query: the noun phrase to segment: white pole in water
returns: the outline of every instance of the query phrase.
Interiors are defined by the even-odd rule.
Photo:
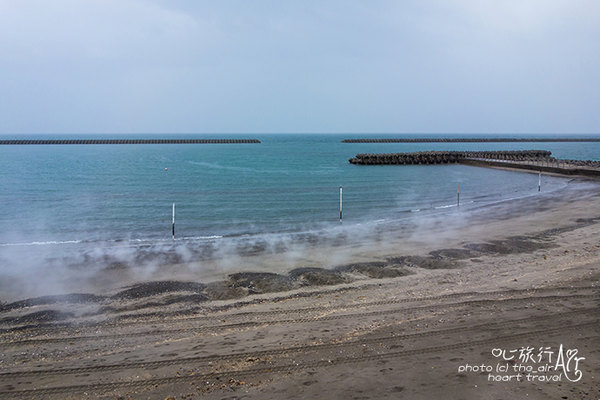
[[[538,190],[539,193],[541,190],[541,172],[539,172]]]
[[[460,185],[458,185],[457,194],[457,207],[461,206],[460,205]]]
[[[342,222],[342,186],[340,186],[340,222]]]
[[[173,203],[172,210],[172,235],[173,241],[175,238],[175,203]]]

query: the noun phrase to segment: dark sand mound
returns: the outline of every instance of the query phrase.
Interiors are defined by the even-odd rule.
[[[47,322],[65,320],[63,319],[71,318],[75,316],[73,313],[57,311],[58,310],[44,310],[42,311],[35,312],[15,317],[7,317],[0,320],[0,323],[32,323]]]
[[[236,299],[244,297],[248,295],[249,293],[248,289],[240,286],[234,288],[229,281],[216,281],[208,284],[205,290],[205,293],[210,300],[221,300]]]
[[[273,273],[243,272],[245,273],[237,273],[229,275],[229,279],[231,283],[230,287],[240,287],[248,289],[250,294],[257,293],[265,293],[290,290],[295,286],[289,277]]]
[[[299,268],[289,271],[289,276],[293,279],[299,281],[301,285],[312,285],[316,286],[329,285],[334,285],[352,281],[350,279],[342,275],[337,271],[319,268],[309,267]]]
[[[22,300],[7,304],[0,308],[4,311],[34,306],[61,303],[77,304],[84,303],[97,303],[106,299],[105,297],[91,294],[79,293],[49,296],[44,296]]]
[[[229,300],[242,298],[249,295],[282,292],[313,286],[328,286],[349,283],[361,278],[356,273],[372,279],[396,278],[412,274],[406,267],[413,267],[429,269],[454,269],[462,265],[454,260],[473,257],[485,251],[499,251],[493,246],[497,243],[473,244],[480,252],[467,249],[445,249],[431,252],[429,257],[415,256],[402,256],[389,258],[388,260],[341,265],[331,269],[312,267],[297,268],[286,274],[281,274],[266,272],[244,272],[229,274],[226,280],[207,283],[184,281],[157,281],[140,283],[127,287],[110,297],[79,293],[56,296],[46,296],[23,300],[1,306],[0,311],[6,311],[33,306],[46,305],[58,303],[95,303],[102,306],[86,315],[135,311],[147,308],[162,307],[177,304],[197,304],[215,300]],[[69,318],[71,314],[50,310],[46,310],[20,317],[13,322],[23,322],[30,321],[41,322]],[[530,243],[525,240],[513,238],[508,242],[513,249],[518,245],[524,247],[523,243]],[[112,301],[126,301],[120,305]]]
[[[193,294],[191,295],[183,295],[171,296],[161,302],[161,305],[168,305],[182,303],[197,303],[206,301],[211,299],[205,294]]]

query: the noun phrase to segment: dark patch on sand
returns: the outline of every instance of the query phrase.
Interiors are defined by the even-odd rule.
[[[105,267],[103,269],[107,271],[113,271],[126,270],[128,267],[128,265],[122,262],[112,262]]]
[[[169,306],[167,305],[186,303],[194,304],[201,303],[212,299],[205,294],[194,294],[192,295],[172,295],[159,301],[152,301],[146,302],[142,304],[137,304],[130,306],[125,307],[125,309],[121,309],[118,311],[135,311],[146,308],[158,307]],[[116,311],[114,308],[112,311]]]
[[[405,269],[391,268],[389,263],[383,262],[366,262],[364,263],[357,263],[339,266],[334,269],[341,272],[348,272],[359,273],[369,277],[379,279],[386,278],[390,278],[408,275],[411,273]]]
[[[167,281],[157,281],[153,282],[147,282],[134,285],[116,294],[112,297],[116,299],[134,299],[152,296],[169,292],[188,291],[198,293],[202,291],[206,286],[205,284],[193,282]]]
[[[57,311],[58,310],[44,310],[15,317],[7,317],[0,320],[1,323],[28,323],[44,322],[64,320],[64,319],[71,318],[75,316],[73,313]]]
[[[559,234],[570,232],[580,228],[589,226],[594,224],[600,221],[600,218],[596,217],[597,218],[580,218],[576,220],[576,224],[555,228],[548,229],[537,233],[531,236],[532,238],[541,239],[548,239]]]
[[[268,246],[267,241],[261,240],[256,242],[239,244],[236,249],[238,253],[243,256],[256,255],[265,252]]]
[[[401,266],[421,268],[428,269],[450,269],[457,268],[461,266],[459,263],[447,260],[432,257],[412,256],[402,256],[398,257],[393,257],[388,259],[389,263]]]
[[[495,240],[483,243],[471,243],[464,246],[468,249],[480,253],[498,255],[503,255],[521,253],[530,253],[542,249],[554,247],[554,245],[547,243],[535,241],[528,237],[522,236],[516,236],[501,240]]]
[[[160,252],[157,252],[151,249],[146,250],[142,250],[137,254],[135,259],[134,264],[137,265],[148,263],[152,263],[162,265],[166,265],[179,264],[185,261],[183,257],[179,254],[173,250]]]
[[[432,257],[438,259],[444,259],[448,258],[450,259],[459,260],[468,259],[479,255],[472,251],[467,249],[450,248],[448,249],[443,249],[432,251],[428,254]]]

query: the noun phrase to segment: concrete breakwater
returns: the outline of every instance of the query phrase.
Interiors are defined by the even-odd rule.
[[[484,143],[521,142],[600,142],[600,137],[598,138],[376,138],[348,139],[342,140],[342,143]]]
[[[388,164],[409,165],[419,165],[440,164],[457,163],[464,159],[471,158],[505,160],[519,161],[532,160],[537,160],[550,158],[552,152],[543,150],[526,150],[522,151],[483,151],[479,152],[459,151],[436,151],[405,153],[371,154],[358,154],[349,160],[350,163],[364,165],[384,165]]]
[[[234,144],[257,143],[262,143],[256,139],[71,139],[63,140],[59,139],[57,140],[0,140],[0,145],[62,145],[69,144],[73,145],[80,144],[159,144]]]
[[[527,150],[523,151],[494,151],[472,152],[446,151],[437,151],[410,153],[370,154],[358,154],[348,161],[353,164],[364,165],[427,165],[457,163],[474,166],[498,168],[511,168],[538,173],[542,172],[565,175],[577,175],[593,177],[600,177],[600,161],[586,160],[567,160],[551,157],[551,152],[543,150]]]
[[[464,159],[460,161],[461,164],[475,166],[497,168],[508,168],[537,173],[541,172],[553,174],[575,176],[600,177],[600,162],[587,160],[566,160],[550,158],[545,160],[505,161],[507,160],[473,159]]]

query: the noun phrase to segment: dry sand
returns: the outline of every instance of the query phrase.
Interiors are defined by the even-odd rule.
[[[344,249],[352,262],[333,265],[318,246],[290,269],[273,274],[243,272],[206,285],[192,279],[142,283],[122,289],[67,296],[47,297],[4,304],[0,314],[0,398],[50,399],[196,399],[380,399],[600,399],[600,267],[600,186],[590,182],[585,189],[570,187],[555,195],[530,197],[474,210],[451,227],[437,219],[427,221],[409,236],[382,233],[380,240],[367,246]],[[497,372],[497,366],[532,368],[537,380],[528,381],[525,373],[511,381],[491,381],[489,373],[458,370],[466,366],[493,367],[493,376],[511,376],[518,372]],[[555,371],[538,372],[547,364],[555,367],[561,344],[566,366]],[[280,254],[248,261],[254,264],[276,264]],[[530,347],[533,358],[519,360],[519,349]],[[539,382],[541,375],[561,381]],[[510,362],[496,356],[503,349]]]

